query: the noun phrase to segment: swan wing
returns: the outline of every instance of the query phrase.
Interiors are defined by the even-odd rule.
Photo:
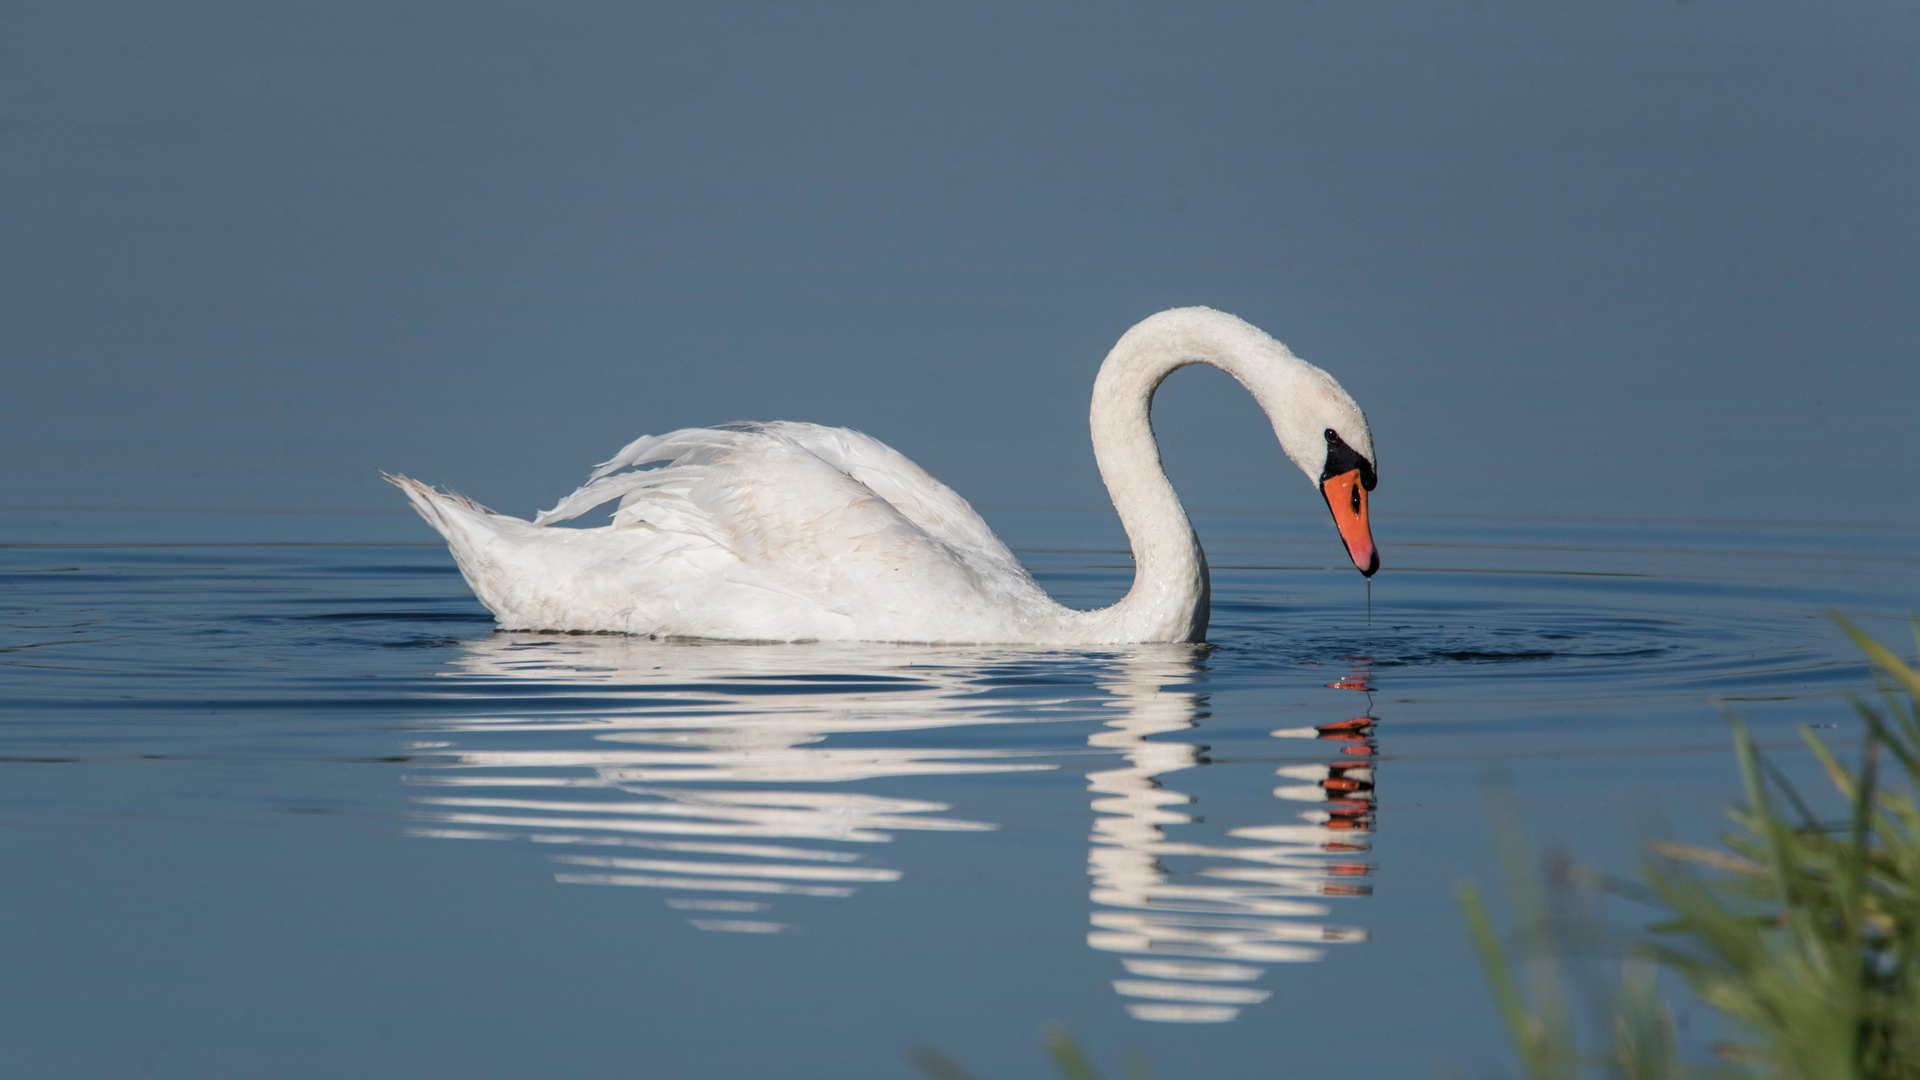
[[[877,439],[855,430],[796,422],[772,422],[689,429],[637,439],[595,470],[586,484],[534,519],[539,524],[570,519],[616,497],[623,500],[615,522],[645,520],[659,527],[701,529],[698,520],[684,517],[685,495],[700,480],[723,469],[730,479],[757,491],[765,478],[790,479],[790,471],[808,465],[793,454],[797,449],[859,485],[861,492],[847,492],[847,497],[879,497],[909,523],[978,573],[1032,582],[1025,568],[967,501],[902,454]],[[777,509],[784,500],[775,492],[762,491],[769,507]]]
[[[875,438],[855,430],[792,422],[776,422],[763,427],[797,443],[875,492],[926,533],[961,554],[970,564],[992,573],[1028,576],[1026,569],[965,499],[893,448]]]
[[[401,483],[424,516],[446,535],[468,581],[506,627],[610,630],[665,635],[776,639],[1009,640],[1023,631],[1013,622],[1050,617],[1053,605],[966,502],[885,445],[858,433],[796,424],[689,429],[635,441],[534,523],[509,518],[418,484]],[[596,529],[547,527],[618,498],[611,525]]]

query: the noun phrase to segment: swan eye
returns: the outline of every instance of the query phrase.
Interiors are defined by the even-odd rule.
[[[1325,440],[1330,444],[1339,441],[1339,437],[1336,431],[1331,428],[1327,428],[1324,432]]]

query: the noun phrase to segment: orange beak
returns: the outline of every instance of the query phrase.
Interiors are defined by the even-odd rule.
[[[1355,469],[1329,478],[1322,482],[1321,489],[1334,518],[1336,525],[1354,564],[1369,579],[1379,568],[1379,558],[1371,536],[1367,508],[1367,493],[1361,483],[1361,470]]]

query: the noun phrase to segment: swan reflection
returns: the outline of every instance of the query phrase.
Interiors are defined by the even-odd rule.
[[[1337,745],[1344,759],[1326,764],[1281,765],[1276,798],[1317,804],[1294,814],[1295,822],[1243,826],[1226,830],[1223,843],[1169,838],[1167,827],[1200,824],[1182,808],[1195,800],[1161,785],[1160,777],[1205,763],[1200,745],[1150,738],[1195,727],[1203,704],[1190,683],[1195,665],[1191,659],[1134,657],[1103,682],[1116,713],[1088,743],[1121,753],[1128,765],[1089,774],[1097,814],[1088,858],[1095,908],[1087,941],[1093,949],[1123,954],[1129,976],[1112,982],[1133,1017],[1148,1021],[1223,1022],[1271,996],[1269,991],[1245,985],[1264,974],[1263,964],[1317,961],[1325,944],[1364,941],[1364,930],[1316,921],[1332,913],[1326,899],[1367,895],[1368,887],[1356,881],[1372,867],[1341,858],[1369,850],[1362,836],[1372,830],[1372,717],[1273,732],[1274,737],[1324,740]],[[1193,869],[1172,874],[1164,862],[1174,856]],[[1368,689],[1363,670],[1357,684],[1339,689]]]
[[[429,767],[409,780],[430,789],[416,798],[425,820],[415,834],[445,838],[519,840],[567,848],[553,855],[558,882],[668,891],[672,908],[709,915],[763,915],[779,897],[848,897],[860,886],[898,881],[898,870],[862,865],[867,855],[837,846],[885,843],[901,831],[981,831],[996,825],[948,815],[948,803],[813,787],[875,778],[1046,770],[1030,751],[973,748],[820,746],[828,738],[983,724],[1079,719],[1087,706],[1070,697],[997,694],[1045,653],[826,645],[796,648],[722,644],[671,644],[630,637],[502,633],[467,645],[439,696],[458,716],[434,726],[463,740],[415,744]],[[696,918],[692,925],[707,930],[768,933],[787,928],[771,918]]]
[[[437,740],[417,742],[418,836],[544,844],[557,882],[650,890],[701,930],[765,934],[790,928],[776,904],[837,897],[900,880],[901,871],[870,861],[899,832],[994,830],[997,824],[955,814],[947,802],[850,790],[848,781],[1052,770],[1063,756],[1092,753],[1124,763],[1088,774],[1096,818],[1090,844],[1092,949],[1120,955],[1125,976],[1112,981],[1134,1018],[1156,1021],[1223,1021],[1271,994],[1254,984],[1271,964],[1315,961],[1326,945],[1364,940],[1364,931],[1326,922],[1332,899],[1364,895],[1367,866],[1344,857],[1364,852],[1372,821],[1372,718],[1272,732],[1317,741],[1288,759],[1333,758],[1327,763],[1282,765],[1275,795],[1288,809],[1278,820],[1240,825],[1211,838],[1189,808],[1194,798],[1162,786],[1161,778],[1205,763],[1203,746],[1164,737],[1196,727],[1204,706],[1196,681],[1201,654],[1192,646],[1150,646],[1104,652],[830,645],[671,644],[631,637],[506,633],[467,644],[435,695]],[[972,734],[959,746],[923,745],[925,731],[1087,720],[1101,722],[1079,752],[1025,730],[995,741]]]

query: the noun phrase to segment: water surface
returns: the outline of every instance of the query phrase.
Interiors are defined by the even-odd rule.
[[[0,1035],[20,1076],[44,1077],[904,1076],[907,1043],[933,1041],[988,1076],[1038,1076],[1035,1026],[1062,1019],[1108,1057],[1145,1045],[1167,1075],[1427,1075],[1447,1061],[1475,1069],[1499,1059],[1501,1043],[1449,897],[1458,877],[1492,880],[1483,809],[1489,774],[1510,777],[1531,826],[1600,861],[1628,867],[1635,833],[1664,814],[1683,835],[1710,837],[1734,785],[1714,698],[1732,704],[1785,748],[1793,721],[1846,725],[1843,692],[1867,677],[1824,613],[1841,608],[1885,634],[1920,598],[1920,533],[1894,528],[1854,534],[1810,525],[1431,519],[1398,525],[1370,600],[1317,520],[1203,518],[1215,575],[1212,645],[1097,649],[673,643],[604,635],[496,633],[439,547],[360,545],[25,545],[1,549],[6,722],[0,728],[0,841],[15,872],[6,894]],[[1131,566],[1091,518],[1034,514],[1011,522],[1041,580],[1066,601],[1091,606],[1124,592]]]

